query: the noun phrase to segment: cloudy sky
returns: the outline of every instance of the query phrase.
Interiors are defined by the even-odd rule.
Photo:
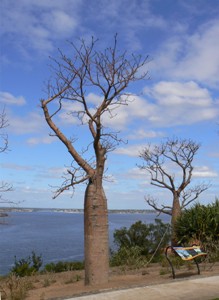
[[[120,111],[113,122],[113,128],[121,132],[122,139],[128,140],[128,144],[121,144],[114,152],[108,155],[107,167],[110,180],[104,183],[109,208],[132,208],[141,209],[148,208],[144,199],[144,195],[151,194],[162,200],[170,201],[171,195],[151,186],[149,177],[135,166],[140,163],[139,152],[147,143],[158,144],[163,138],[175,136],[182,138],[189,138],[202,144],[194,163],[193,183],[210,182],[211,186],[200,198],[200,202],[209,203],[218,196],[219,152],[219,0],[213,0],[113,0],[109,1],[103,0],[1,0],[1,58],[0,109],[5,108],[10,125],[7,129],[10,151],[0,156],[1,179],[13,183],[14,191],[3,195],[10,201],[20,202],[20,206],[39,207],[83,208],[84,185],[77,188],[73,197],[69,192],[52,201],[53,187],[61,185],[63,172],[71,163],[71,159],[63,145],[54,138],[49,136],[50,131],[45,122],[40,106],[40,99],[45,98],[44,84],[50,78],[49,65],[51,61],[49,57],[58,57],[58,48],[69,53],[69,41],[76,42],[80,37],[88,41],[93,36],[99,39],[99,46],[103,49],[112,43],[114,35],[118,32],[119,48],[128,52],[149,55],[149,60],[146,66],[151,78],[135,85],[127,91],[131,94],[135,94],[135,101]],[[68,127],[75,135],[80,132],[80,128],[63,119],[63,124]],[[91,99],[98,99],[98,95],[90,94]]]

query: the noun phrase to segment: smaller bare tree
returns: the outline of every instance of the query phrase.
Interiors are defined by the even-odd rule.
[[[157,212],[171,215],[172,233],[172,243],[173,245],[177,243],[174,237],[174,225],[176,220],[181,213],[182,210],[197,198],[204,191],[209,188],[209,184],[204,184],[204,183],[190,187],[194,167],[193,166],[193,160],[201,145],[189,139],[170,138],[158,145],[152,146],[150,145],[146,146],[140,154],[140,156],[144,161],[143,165],[139,166],[141,169],[145,170],[150,174],[151,180],[151,184],[157,187],[169,190],[172,194],[172,205],[161,204],[159,207],[157,199],[149,195],[145,197],[147,203],[157,211]],[[176,172],[171,172],[171,167],[175,168]]]
[[[4,108],[0,114],[0,153],[6,153],[8,150],[8,137],[7,133],[3,132],[4,128],[8,126],[8,120],[7,120],[5,111]],[[7,192],[12,190],[12,185],[2,180],[0,183],[0,203],[4,203],[7,202],[8,204],[8,201],[3,199],[2,194],[3,193]]]

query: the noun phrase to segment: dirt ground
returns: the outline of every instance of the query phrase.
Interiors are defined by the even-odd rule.
[[[2,292],[2,299],[9,299],[9,296],[13,291],[17,296],[20,292],[21,298],[15,298],[17,299],[46,300],[50,299],[51,300],[65,299],[76,296],[94,293],[98,293],[98,291],[107,290],[129,288],[161,283],[167,283],[173,281],[171,272],[168,265],[162,266],[159,264],[152,264],[146,268],[131,270],[126,270],[119,268],[112,268],[110,271],[110,276],[109,283],[104,285],[91,286],[84,286],[84,271],[72,271],[60,273],[51,273],[40,275],[35,275],[30,277],[18,279],[12,277],[6,280],[0,280],[0,288]],[[176,269],[176,278],[186,278],[197,275],[197,269],[195,264],[191,264],[182,266],[181,265],[180,269]],[[219,262],[213,265],[205,263],[200,264],[201,276],[208,276],[219,275]],[[4,298],[4,291],[8,293]]]

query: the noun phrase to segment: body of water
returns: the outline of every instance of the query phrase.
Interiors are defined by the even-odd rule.
[[[28,257],[33,250],[38,255],[42,254],[43,263],[63,261],[74,261],[83,260],[84,256],[83,233],[83,213],[71,213],[73,214],[57,212],[12,212],[5,220],[6,224],[0,225],[0,275],[7,274],[14,263],[14,259],[15,255],[19,261],[19,259]],[[144,214],[117,214],[111,213],[109,216],[109,231],[110,247],[113,247],[113,234],[114,230],[125,226],[129,227],[134,223],[139,220],[146,223],[153,223],[157,215],[152,213]],[[169,222],[168,214],[158,217],[165,222]]]

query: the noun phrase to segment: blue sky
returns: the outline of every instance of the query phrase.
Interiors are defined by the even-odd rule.
[[[177,136],[181,138],[190,138],[202,144],[194,163],[195,168],[193,174],[194,184],[203,182],[211,183],[211,187],[200,197],[200,203],[209,203],[218,196],[219,154],[219,28],[219,0],[146,0],[142,1],[114,0],[108,1],[98,0],[1,0],[1,68],[0,91],[0,108],[5,107],[10,126],[8,128],[10,152],[0,155],[1,178],[13,184],[14,190],[4,196],[10,201],[20,202],[20,206],[39,207],[82,208],[85,185],[78,186],[73,197],[68,191],[53,201],[53,187],[61,185],[63,172],[71,163],[71,158],[62,144],[49,135],[50,130],[44,120],[40,105],[40,99],[45,97],[44,84],[50,75],[48,66],[51,62],[48,56],[57,57],[57,48],[69,52],[67,40],[76,41],[80,38],[88,40],[93,36],[99,39],[99,46],[103,49],[112,43],[114,35],[118,33],[120,49],[149,56],[149,61],[146,67],[150,75],[150,80],[146,80],[130,87],[128,92],[134,95],[135,100],[127,107],[120,109],[117,116],[111,123],[112,128],[120,131],[120,136],[129,143],[122,144],[112,153],[108,154],[107,167],[110,180],[104,183],[109,208],[114,209],[134,208],[139,209],[148,208],[144,199],[144,195],[151,194],[162,200],[171,201],[171,195],[150,185],[149,177],[137,168],[139,152],[147,143],[155,144],[167,137]],[[68,118],[63,118],[63,125],[82,137],[82,146],[86,141],[86,133],[79,126],[73,127]],[[90,99],[98,99],[98,95],[90,94]]]

